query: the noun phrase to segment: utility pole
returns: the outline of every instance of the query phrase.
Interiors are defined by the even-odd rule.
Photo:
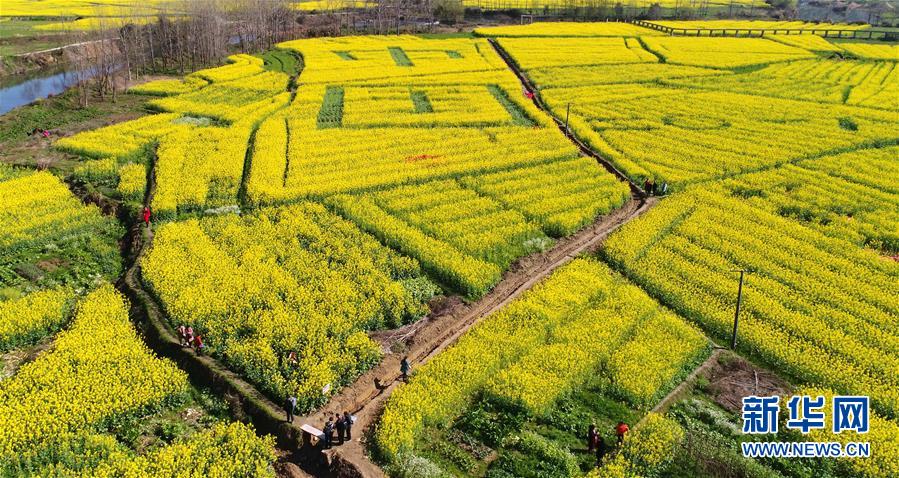
[[[741,308],[742,295],[742,291],[744,280],[744,273],[751,272],[750,270],[742,269],[738,271],[740,274],[738,290],[738,294],[736,308],[735,312],[731,348],[733,350],[735,350],[737,338],[738,324],[739,316]],[[735,272],[738,270],[734,270]]]

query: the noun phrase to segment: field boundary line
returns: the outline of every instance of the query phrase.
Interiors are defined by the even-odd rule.
[[[536,107],[551,118],[565,137],[575,144],[583,155],[593,158],[609,172],[628,184],[634,196],[647,197],[646,192],[627,175],[616,167],[612,162],[595,151],[566,128],[564,121],[557,117],[543,101],[539,93],[528,77],[520,69],[511,57],[493,37],[487,40],[507,66],[516,76],[526,91],[532,95],[531,99]]]

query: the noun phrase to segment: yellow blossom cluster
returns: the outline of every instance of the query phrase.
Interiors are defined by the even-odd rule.
[[[865,59],[884,60],[895,62],[899,60],[899,46],[892,44],[878,44],[855,42],[840,43],[839,46],[854,56]]]
[[[653,35],[661,35],[662,33],[655,30],[624,22],[536,22],[528,25],[508,25],[493,27],[480,27],[473,30],[476,35],[488,37],[630,37]]]
[[[42,291],[34,292],[23,297],[4,301],[0,301],[0,352],[4,352],[19,346],[31,343],[60,329],[68,317],[67,308],[72,295],[71,291],[63,289],[49,289]]]
[[[817,229],[829,236],[845,239],[861,247],[869,247],[889,253],[899,252],[899,188],[888,179],[899,175],[899,146],[865,149],[803,161],[762,172],[736,176],[723,182],[723,187],[734,196],[741,197],[745,202],[774,213],[800,221],[807,227]]]
[[[720,77],[700,77],[693,75],[665,82],[678,86],[771,96],[789,99],[798,99],[839,104],[843,103],[895,110],[899,109],[899,71],[894,66],[894,62],[872,62],[824,60],[818,59],[772,64],[750,73]]]
[[[895,61],[837,61],[814,57],[819,45],[792,46],[765,38],[651,37],[640,37],[641,44],[659,59],[642,63],[630,62],[614,67],[604,66],[602,60],[589,57],[608,53],[577,54],[583,58],[560,61],[561,42],[568,42],[575,51],[579,41],[585,47],[590,41],[625,42],[630,38],[500,38],[500,43],[538,86],[542,98],[558,118],[569,116],[572,131],[634,179],[654,178],[655,183],[676,185],[746,172],[791,161],[868,144],[880,144],[895,141],[897,92]]]
[[[72,194],[61,180],[49,172],[29,172],[0,178],[0,286],[25,286],[29,289],[63,283],[79,286],[91,285],[98,276],[114,277],[120,269],[120,258],[116,243],[123,231],[113,218],[104,217],[98,207],[83,204]],[[21,265],[31,263],[38,269],[34,273],[21,274]],[[68,270],[58,270],[60,264],[70,266]],[[50,278],[47,272],[55,272]]]
[[[579,157],[569,160],[542,164],[493,173],[461,177],[462,184],[522,212],[529,220],[538,223],[549,236],[562,237],[572,234],[595,219],[599,215],[609,213],[624,203],[631,196],[628,186],[611,175],[597,174],[597,166],[593,160],[585,157]]]
[[[183,79],[163,79],[151,81],[136,86],[129,89],[129,92],[157,96],[164,96],[177,95],[192,92],[203,87],[208,85],[209,81],[199,77],[189,75]]]
[[[141,156],[147,146],[155,140],[177,129],[187,127],[173,122],[182,115],[170,113],[145,116],[138,119],[109,126],[98,129],[81,132],[74,135],[61,138],[54,143],[55,147],[72,153],[95,158],[114,157],[121,159],[137,158]]]
[[[536,40],[532,38],[502,38],[498,41],[503,48],[514,52],[514,60],[522,68],[526,70],[539,67],[547,67],[636,63],[657,61],[657,57],[642,47],[640,43],[632,38],[610,37],[608,38],[541,38]]]
[[[673,28],[702,29],[764,29],[771,30],[775,29],[808,30],[862,30],[872,27],[867,24],[848,24],[817,22],[760,20],[705,20],[687,21],[665,20],[663,21],[653,21],[652,23]]]
[[[127,5],[130,12],[134,8],[138,8],[145,14],[153,14],[158,7],[171,0],[119,0],[4,0],[2,15],[9,16],[46,17],[65,16],[69,17],[80,16],[114,16],[124,14],[122,5]]]
[[[782,61],[788,61],[815,57],[812,52],[762,38],[707,38],[665,36],[661,37],[646,37],[642,39],[647,49],[665,59],[666,63],[723,68],[729,68]]]
[[[643,84],[550,89],[541,93],[555,112],[564,112],[567,104],[571,104],[571,127],[598,151],[610,158],[632,177],[639,179],[651,177],[660,185],[664,182],[678,184],[731,175],[777,165],[791,160],[893,138],[899,120],[893,112],[817,102],[807,102],[719,91],[683,90]],[[696,114],[698,104],[703,114]],[[781,141],[785,137],[792,138],[789,142]]]
[[[765,35],[765,38],[791,46],[815,52],[844,52],[841,48],[835,44],[828,41],[822,37],[817,35],[797,35],[774,34],[770,35]]]
[[[146,187],[147,171],[145,165],[138,163],[130,163],[121,167],[118,172],[119,178],[117,190],[126,201],[143,202]]]

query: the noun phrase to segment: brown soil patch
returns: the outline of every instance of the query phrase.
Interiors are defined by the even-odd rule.
[[[68,262],[61,258],[52,258],[43,260],[37,262],[36,266],[47,272],[52,272],[60,268],[68,265]]]
[[[15,375],[19,368],[35,360],[41,354],[51,349],[54,343],[52,340],[46,340],[35,345],[15,349],[0,355],[0,382]]]
[[[717,404],[730,411],[739,412],[742,408],[742,398],[750,395],[769,396],[774,395],[783,396],[789,393],[792,389],[790,384],[772,372],[756,366],[742,358],[731,353],[721,355],[720,359],[709,369],[708,379],[709,379],[708,393]]]

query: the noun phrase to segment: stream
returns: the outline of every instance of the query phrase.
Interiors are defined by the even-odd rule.
[[[79,82],[94,75],[91,70],[77,71],[66,70],[62,67],[56,67],[35,72],[27,75],[13,76],[0,79],[0,115],[5,114],[13,109],[47,97],[60,94]]]

